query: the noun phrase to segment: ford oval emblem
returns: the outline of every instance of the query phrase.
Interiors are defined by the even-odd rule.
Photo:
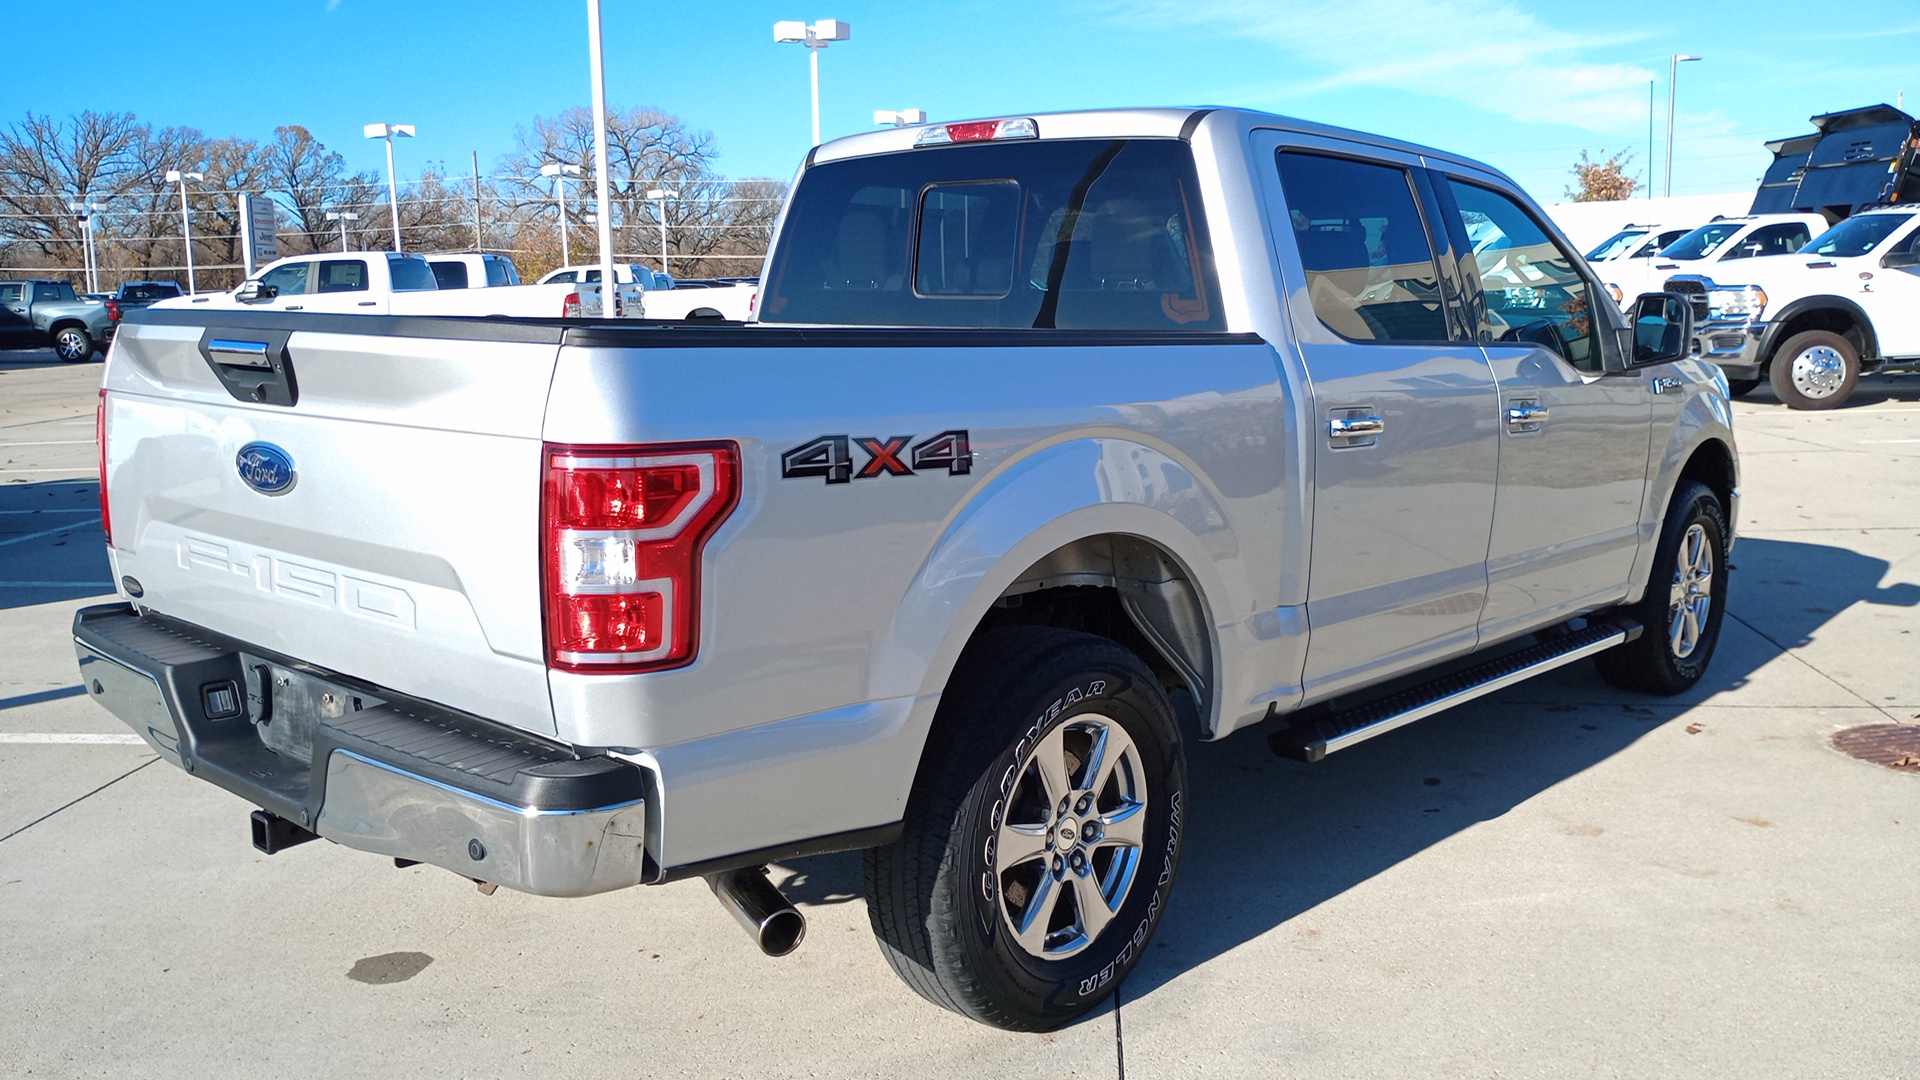
[[[281,495],[292,489],[297,478],[292,458],[286,451],[270,443],[254,442],[242,447],[236,458],[237,471],[244,482],[253,489],[267,495]]]

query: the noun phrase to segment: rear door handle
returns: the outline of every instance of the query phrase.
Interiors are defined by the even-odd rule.
[[[1549,418],[1550,410],[1546,407],[1530,401],[1511,405],[1507,411],[1507,422],[1511,425],[1537,424]]]

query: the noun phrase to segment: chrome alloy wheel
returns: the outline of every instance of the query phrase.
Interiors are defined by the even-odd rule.
[[[76,329],[66,328],[54,336],[54,347],[57,355],[63,360],[72,362],[85,359],[92,353],[92,343],[88,335]]]
[[[1138,872],[1147,817],[1146,776],[1139,750],[1122,726],[1106,716],[1084,712],[1046,733],[1016,768],[1014,784],[997,810],[994,837],[987,859],[1004,927],[1023,951],[1039,960],[1061,960],[1075,955],[1092,943],[1124,904]]]
[[[1840,391],[1845,381],[1846,367],[1844,358],[1833,347],[1817,345],[1806,349],[1793,357],[1790,367],[1790,374],[1794,387],[1809,399],[1824,399]]]
[[[1698,646],[1711,609],[1714,568],[1714,555],[1704,527],[1697,523],[1690,526],[1682,539],[1676,562],[1669,606],[1669,644],[1674,656],[1683,659],[1689,657]]]

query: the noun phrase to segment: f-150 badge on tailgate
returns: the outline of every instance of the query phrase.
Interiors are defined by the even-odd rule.
[[[243,446],[236,457],[236,466],[240,477],[250,488],[268,495],[281,495],[292,489],[296,480],[294,462],[286,451],[270,443],[254,442]]]
[[[930,469],[944,469],[950,476],[970,473],[971,457],[966,429],[946,430],[907,448],[915,436],[857,437],[842,434],[822,436],[782,453],[782,479],[824,478],[829,485],[885,475],[907,476]],[[851,449],[857,446],[866,456],[866,462],[856,470]]]

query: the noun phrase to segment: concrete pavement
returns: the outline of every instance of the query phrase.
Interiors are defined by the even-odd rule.
[[[1257,732],[1193,750],[1187,857],[1160,934],[1114,1006],[1047,1037],[1003,1034],[928,1006],[891,975],[868,934],[856,855],[799,860],[774,873],[808,913],[809,939],[792,958],[763,959],[698,881],[569,901],[477,892],[463,878],[316,843],[267,859],[248,846],[243,803],[164,764],[75,688],[70,613],[106,591],[90,430],[99,367],[0,352],[0,1017],[0,1072],[25,1076],[753,1076],[1888,1077],[1919,1075],[1920,777],[1851,760],[1825,746],[1836,727],[1920,714],[1920,377],[1870,379],[1846,410],[1793,414],[1761,391],[1736,405],[1746,495],[1728,621],[1708,680],[1682,699],[1649,699],[1612,690],[1581,664],[1307,766],[1270,757]]]

